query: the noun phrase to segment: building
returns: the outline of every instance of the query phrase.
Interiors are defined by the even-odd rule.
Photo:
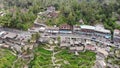
[[[79,33],[82,34],[89,35],[93,35],[94,33],[95,27],[94,26],[84,25],[80,25],[80,27],[81,29]]]
[[[85,46],[85,49],[88,50],[95,51],[96,49],[97,48],[93,45],[88,44],[88,45]]]
[[[6,13],[2,11],[0,11],[0,16],[4,16]]]
[[[48,18],[55,18],[58,17],[58,15],[59,15],[60,11],[56,11],[55,7],[54,6],[48,6],[46,11],[43,12],[40,12],[38,13],[38,18],[39,16],[44,18],[41,18],[41,20],[43,20],[45,22],[44,20]],[[40,18],[39,19],[40,19]]]
[[[81,29],[80,26],[76,25],[73,26],[73,31],[74,33],[78,33]]]
[[[30,32],[34,32],[32,33],[37,32],[44,32],[46,28],[44,27],[33,27],[27,30]]]
[[[54,34],[58,34],[59,32],[59,27],[47,27],[45,31],[47,33]]]
[[[21,33],[23,34],[18,34],[18,36],[14,39],[16,40],[24,42],[26,42],[31,39],[32,35],[32,34],[25,33],[27,34]]]
[[[71,47],[72,46],[69,47],[70,51],[76,52],[74,51],[83,51],[84,50],[84,46],[77,46]]]
[[[66,37],[61,37],[60,44],[61,47],[69,47],[70,45],[70,38]]]
[[[36,20],[34,23],[34,27],[46,27],[47,25],[40,23],[39,24]]]
[[[7,48],[11,47],[10,46],[5,44],[0,44],[0,47]]]
[[[85,44],[82,44],[79,38],[71,37],[61,37],[60,46],[63,47],[68,47],[71,52],[73,52],[78,51],[76,52],[84,51],[85,46],[83,45]]]
[[[98,36],[100,36],[108,39],[111,38],[111,31],[106,29],[105,29],[103,25],[97,25],[96,24],[95,28],[94,32],[95,30],[95,35]]]
[[[75,26],[77,25],[73,26],[73,32],[79,34],[85,38],[92,39],[94,41],[98,40],[99,41],[105,41],[110,43],[111,39],[111,31],[104,28],[103,25],[99,25],[93,26],[85,25]]]
[[[1,31],[0,33],[0,37],[2,37],[7,33],[5,31]]]
[[[47,12],[54,12],[56,10],[54,6],[48,6],[47,8]]]
[[[70,25],[66,24],[62,24],[59,28],[60,35],[61,34],[71,34],[73,30],[73,27]]]
[[[43,37],[39,38],[39,43],[48,43],[50,39],[47,37]]]
[[[32,33],[37,32],[44,32],[46,28],[46,25],[44,24],[39,23],[36,21],[35,20],[33,27],[27,30],[30,32],[34,32]]]
[[[52,18],[50,17],[54,18],[58,17],[59,13],[59,11],[55,11],[55,12],[50,13],[46,16],[49,18]]]
[[[106,64],[104,60],[100,60],[96,61],[96,63],[95,68],[106,68]]]
[[[79,22],[80,24],[84,24],[84,23],[83,19],[80,19]]]
[[[17,34],[13,33],[7,33],[4,37],[4,39],[13,39],[17,37]]]
[[[120,21],[116,21],[117,24],[120,25]],[[119,18],[120,20],[120,17]]]
[[[84,35],[85,34],[93,35],[93,34],[98,36],[102,36],[106,38],[111,38],[111,34],[110,30],[105,29],[103,26],[99,25],[94,26],[84,25],[80,25],[81,31]]]
[[[97,51],[98,55],[104,58],[108,58],[106,57],[110,54],[104,49],[98,48]]]
[[[15,33],[10,32],[6,32],[6,35],[4,35],[3,39],[13,39],[17,37],[17,34]]]
[[[114,31],[113,40],[114,44],[119,45],[120,45],[120,30],[115,29]]]
[[[115,53],[116,58],[120,59],[120,53],[119,55],[120,51],[119,49],[116,49],[114,53]]]
[[[116,36],[120,36],[120,30],[116,29],[114,31],[114,35]]]

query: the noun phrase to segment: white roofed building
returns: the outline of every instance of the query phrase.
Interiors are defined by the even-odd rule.
[[[34,27],[30,29],[28,29],[28,31],[33,32],[44,32],[45,31],[45,27]]]
[[[95,28],[95,35],[100,36],[106,38],[111,38],[111,31],[106,29],[105,29],[103,25],[96,25]]]
[[[80,26],[82,30],[83,29],[94,30],[96,28],[94,26],[86,25],[82,25]]]
[[[45,31],[45,32],[55,34],[59,33],[59,27],[47,27]]]
[[[95,30],[96,31],[104,33],[111,33],[110,30],[105,29],[100,27],[96,27]]]
[[[81,30],[80,33],[85,34],[91,35],[94,34],[95,27],[94,26],[84,25],[80,25]]]
[[[7,33],[5,31],[1,31],[0,33],[0,37],[1,37]]]
[[[73,29],[74,33],[78,33],[84,35],[92,36],[96,36],[108,39],[112,38],[111,37],[111,31],[106,29],[105,29],[103,25],[97,25],[93,26],[87,25],[82,25],[78,26],[73,26]]]
[[[82,25],[79,27],[83,30],[86,30],[84,29],[89,30],[97,31],[103,33],[109,33],[110,34],[111,33],[110,30],[105,29],[103,26],[98,26],[100,25],[95,26],[83,25]]]
[[[103,25],[95,25],[95,31],[96,31],[104,33],[111,33],[110,30],[105,29]]]

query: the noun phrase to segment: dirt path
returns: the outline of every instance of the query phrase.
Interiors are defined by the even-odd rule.
[[[18,56],[17,55],[17,59],[13,62],[12,68],[15,68],[15,65],[17,61],[22,57]]]
[[[51,55],[53,66],[55,66],[55,68],[60,68],[61,66],[61,64],[56,64],[57,61],[59,61],[59,59],[56,59],[55,55],[60,52],[54,52],[54,50],[55,46],[52,46],[53,50],[52,57]]]
[[[51,61],[53,66],[55,66],[55,68],[60,68],[61,64],[57,64],[57,62],[62,61],[62,59],[58,59],[54,56],[57,54],[61,52],[62,51],[55,52],[55,47],[57,46],[52,46],[48,45],[46,46],[50,48],[45,48],[44,46],[44,49],[51,51],[52,51]]]

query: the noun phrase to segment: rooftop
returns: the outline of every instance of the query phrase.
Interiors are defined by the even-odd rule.
[[[59,27],[48,27],[45,29],[57,30],[59,30]]]
[[[52,12],[56,10],[54,6],[48,6],[47,9],[47,11]]]
[[[120,35],[120,30],[116,29],[114,31],[114,35]]]
[[[79,26],[83,29],[89,29],[94,30],[96,28],[93,26],[85,25],[81,25]]]
[[[0,34],[0,36],[6,33],[5,31],[1,31]]]
[[[74,25],[73,28],[75,30],[80,30],[80,26],[76,25]]]
[[[15,33],[8,32],[4,37],[5,38],[11,38],[11,39],[16,37],[18,35]]]
[[[73,27],[68,24],[63,24],[59,27],[61,29],[70,30],[73,29],[71,28]]]
[[[99,25],[94,26],[86,25],[80,25],[81,29],[86,29],[93,30],[106,33],[110,33],[110,30],[105,29],[103,26]]]
[[[95,31],[103,32],[106,33],[110,33],[110,30],[105,29],[103,25],[96,25],[95,27]]]
[[[117,24],[120,25],[120,21],[116,21]]]
[[[105,67],[106,66],[106,62],[105,64],[104,60],[98,60],[100,61],[96,61],[102,66],[100,67]]]
[[[98,48],[97,51],[103,54],[105,55],[103,56],[107,56],[108,54],[107,50],[106,52],[105,49]]]

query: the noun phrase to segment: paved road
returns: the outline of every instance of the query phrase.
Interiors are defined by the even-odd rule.
[[[92,37],[94,36],[88,36],[76,34],[57,34],[55,35],[51,34],[47,36],[50,37],[54,38],[55,36],[55,38],[60,36],[61,37],[70,37],[75,38],[88,39],[92,40]],[[16,29],[4,28],[0,27],[0,31],[4,31],[13,32],[19,34],[23,36],[29,36],[33,34],[27,31],[17,30]],[[95,38],[95,41],[109,45],[113,45],[109,42],[111,41],[106,41],[106,40],[102,38],[102,39],[97,38],[96,40]],[[41,35],[44,35],[46,33],[41,33]]]
[[[0,27],[0,31],[5,31],[14,33],[18,34],[31,35],[31,33],[27,31],[18,30],[16,29],[8,28],[4,28]]]

